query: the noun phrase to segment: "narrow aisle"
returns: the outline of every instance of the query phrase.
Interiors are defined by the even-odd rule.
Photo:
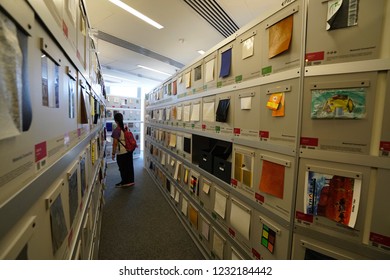
[[[115,188],[115,183],[120,182],[120,177],[118,168],[116,164],[109,164],[107,170],[107,187],[105,193],[105,204],[103,209],[103,213],[99,254],[99,259],[104,260],[124,260],[128,259],[137,260],[198,260],[205,259],[199,250],[154,182],[143,166],[143,158],[134,159],[135,182],[135,186],[125,189]]]

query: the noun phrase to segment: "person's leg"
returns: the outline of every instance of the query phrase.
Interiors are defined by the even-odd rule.
[[[121,184],[123,187],[130,186],[133,184],[134,178],[133,171],[133,167],[131,163],[130,165],[130,160],[132,159],[132,155],[131,153],[127,153],[122,155],[121,156],[121,166],[123,167],[122,170],[122,184]]]
[[[129,174],[129,181],[132,183],[134,183],[134,174],[133,157],[133,152],[128,153],[129,157],[128,158]]]
[[[118,155],[116,161],[116,162],[118,166],[118,168],[120,172],[121,178],[120,182],[116,183],[115,185],[116,187],[120,187],[123,181],[122,179],[121,168],[119,162],[121,160],[118,160]]]
[[[115,185],[118,186],[119,186],[126,182],[125,179],[126,170],[125,165],[126,161],[125,160],[124,155],[117,155],[116,160],[118,165],[121,178],[121,182]]]

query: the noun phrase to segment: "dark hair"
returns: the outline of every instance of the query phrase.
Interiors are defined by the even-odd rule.
[[[123,116],[121,113],[117,113],[114,115],[114,119],[118,124],[122,131],[124,131]]]

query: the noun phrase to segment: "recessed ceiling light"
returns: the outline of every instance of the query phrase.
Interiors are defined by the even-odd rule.
[[[161,29],[164,27],[138,11],[131,7],[119,0],[108,0],[111,2],[121,8],[132,14],[137,17],[151,25],[159,29]]]
[[[128,79],[121,77],[107,74],[103,74],[104,78],[105,77],[113,78],[117,80],[117,82],[122,82],[120,83],[125,82],[138,83],[137,81]]]
[[[169,76],[171,76],[171,74],[161,71],[151,68],[141,65],[137,65],[138,67],[148,70],[162,74]]]
[[[205,54],[205,51],[203,50],[198,50],[198,53],[201,55]]]

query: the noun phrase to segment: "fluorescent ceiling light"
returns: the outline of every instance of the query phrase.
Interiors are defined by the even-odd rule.
[[[164,27],[148,17],[144,15],[138,11],[131,7],[119,0],[108,0],[114,4],[130,13],[158,29],[162,29]]]
[[[171,76],[171,74],[164,72],[151,68],[145,66],[139,65],[137,65],[138,67],[148,70],[159,73],[164,75]]]
[[[203,50],[198,50],[198,53],[201,55],[205,54],[205,51]]]
[[[103,74],[104,77],[108,77],[116,79],[120,82],[125,82],[138,83],[137,81],[124,78],[123,77],[115,76],[107,74]]]

